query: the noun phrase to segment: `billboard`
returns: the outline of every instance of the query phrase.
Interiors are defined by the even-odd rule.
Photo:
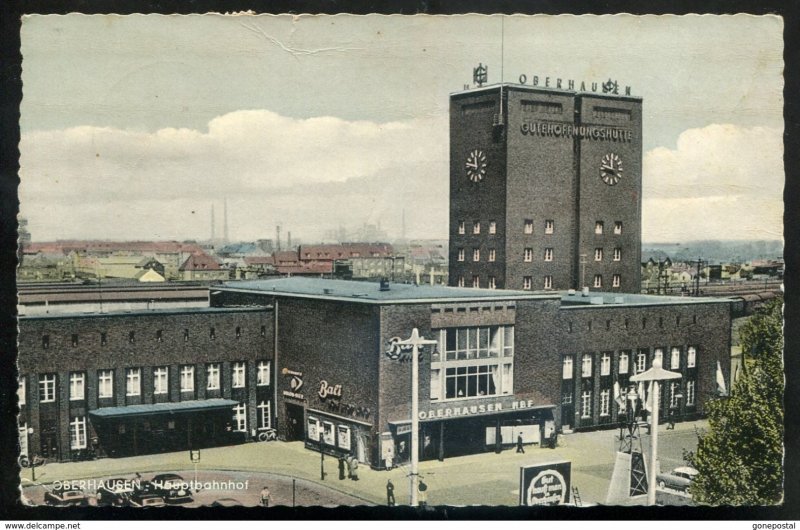
[[[571,461],[557,461],[548,463],[525,466],[520,466],[520,506],[536,506],[566,504],[570,504],[570,495]]]

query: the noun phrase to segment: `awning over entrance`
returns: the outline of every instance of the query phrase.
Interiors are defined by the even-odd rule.
[[[90,411],[90,415],[100,418],[119,418],[160,414],[174,414],[226,409],[237,405],[238,402],[227,399],[216,398],[205,400],[195,400],[179,402],[169,402],[163,403],[134,405],[119,407],[106,407]]]

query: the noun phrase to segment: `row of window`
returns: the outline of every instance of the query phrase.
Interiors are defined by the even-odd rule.
[[[640,350],[634,356],[632,352],[623,351],[619,354],[617,374],[628,374],[631,368],[630,364],[633,363],[633,374],[637,374],[645,371],[647,366],[648,350]],[[682,349],[678,347],[671,347],[669,363],[663,362],[664,348],[654,348],[653,358],[661,360],[664,369],[678,370],[681,368],[682,356]],[[586,378],[593,377],[593,354],[582,354],[581,359],[581,377]],[[562,378],[566,380],[573,378],[573,354],[563,355],[562,364]],[[608,352],[600,354],[600,376],[606,376],[611,375],[612,354]],[[685,368],[696,368],[696,347],[690,345],[686,350]]]
[[[641,317],[641,328],[646,330],[648,321],[647,317]],[[630,325],[631,323],[629,318],[625,318],[623,322],[624,329],[630,329]],[[664,327],[664,317],[660,316],[657,321],[659,329]],[[605,321],[605,329],[610,331],[612,321],[610,318]],[[593,327],[593,321],[590,319],[586,322],[588,331],[592,331]],[[679,314],[675,319],[675,324],[677,328],[681,325],[681,317]],[[691,324],[696,325],[697,323],[697,315],[692,315]],[[568,321],[568,331],[573,333],[573,323]]]
[[[533,248],[527,247],[523,251],[523,262],[533,262]],[[543,260],[547,262],[553,261],[553,248],[544,248]],[[481,262],[481,252],[479,248],[472,248],[472,262]],[[604,252],[604,248],[596,248],[594,253],[595,261],[599,262],[603,261]],[[617,262],[621,260],[622,248],[613,248],[613,261]],[[457,261],[461,262],[465,261],[465,248],[457,248]],[[492,248],[488,250],[488,262],[496,262],[496,250]]]
[[[55,402],[57,394],[56,373],[39,374],[39,403]],[[129,397],[140,396],[142,392],[142,367],[125,368],[125,395]],[[69,401],[86,400],[86,372],[69,372]],[[102,399],[114,397],[114,369],[97,370],[97,396]],[[169,390],[169,366],[161,366],[152,368],[153,380],[153,394],[167,394]],[[184,365],[179,367],[180,392],[195,392],[195,365]],[[222,363],[211,363],[206,365],[206,390],[217,390],[221,388]],[[231,388],[246,388],[246,362],[234,362],[231,366]],[[270,362],[262,361],[257,364],[257,386],[270,385]],[[18,390],[20,405],[25,404],[26,390],[25,386],[26,378],[20,377]]]
[[[696,381],[690,378],[686,382],[685,394],[681,392],[681,382],[672,382],[664,389],[667,393],[670,408],[678,408],[681,395],[685,396],[685,403],[688,408],[696,404]],[[593,413],[592,406],[592,390],[585,390],[581,392],[580,415],[582,419],[590,419]],[[611,412],[611,389],[606,388],[600,391],[598,404],[600,417],[610,416]],[[627,400],[623,399],[616,400],[619,413],[625,413],[627,405]],[[571,393],[564,395],[563,404],[570,404],[572,399]]]
[[[524,219],[523,224],[523,234],[534,234],[534,219]],[[555,227],[554,220],[549,219],[544,221],[544,234],[553,234]],[[471,234],[476,235],[481,234],[482,226],[480,219],[472,221],[472,227]],[[601,236],[605,230],[605,225],[604,221],[596,221],[595,226],[594,233]],[[465,235],[467,231],[466,221],[459,219],[457,226],[459,235]],[[616,235],[621,235],[623,230],[623,225],[622,221],[614,221],[613,232]],[[488,222],[488,233],[491,235],[496,234],[497,224],[493,219]]]
[[[153,338],[158,342],[163,342],[164,338],[164,329],[156,330]],[[42,347],[47,350],[50,345],[50,335],[44,334],[41,339]],[[79,334],[71,334],[71,338],[70,342],[71,346],[76,347],[79,345]],[[100,345],[105,346],[108,342],[108,337],[107,332],[100,332]],[[128,343],[135,343],[136,339],[136,332],[131,330],[128,334]],[[216,339],[216,327],[209,327],[209,337],[212,341]],[[183,331],[183,336],[184,342],[189,342],[190,330],[186,327]],[[234,331],[236,339],[241,338],[243,331],[241,327],[237,326]],[[260,333],[262,337],[266,336],[266,326],[261,326]]]

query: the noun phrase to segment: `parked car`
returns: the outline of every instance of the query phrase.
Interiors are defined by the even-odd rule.
[[[82,490],[76,488],[72,489],[62,489],[60,488],[47,491],[44,496],[44,502],[50,506],[85,506],[88,504],[88,500],[85,494]]]
[[[244,506],[241,502],[235,499],[231,498],[221,498],[214,501],[208,506],[213,507],[235,507]]]
[[[129,505],[133,507],[158,507],[165,506],[165,502],[163,497],[155,493],[148,492],[142,489],[136,489],[131,495],[129,499]]]
[[[97,490],[96,496],[98,506],[127,506],[131,495],[134,492],[133,481],[129,479],[119,478],[111,478],[109,479],[104,479],[101,486]]]
[[[696,469],[689,467],[678,467],[668,473],[661,473],[657,475],[657,480],[658,488],[662,490],[666,488],[684,492],[687,492],[691,484],[698,472]]]
[[[155,475],[150,482],[150,491],[161,496],[167,504],[176,504],[190,502],[193,500],[188,484],[181,476],[173,473]]]

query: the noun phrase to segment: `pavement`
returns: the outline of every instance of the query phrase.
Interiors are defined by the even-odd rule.
[[[555,450],[526,445],[525,454],[518,454],[513,447],[496,454],[492,452],[420,463],[419,474],[428,487],[426,501],[431,505],[518,505],[520,466],[562,460],[572,461],[572,485],[577,488],[584,506],[604,503],[618,446],[618,429],[559,435],[559,446]],[[359,467],[359,480],[338,480],[338,461],[330,456],[324,459],[325,479],[320,479],[321,454],[305,449],[303,442],[281,442],[277,441],[207,449],[203,449],[196,471],[204,476],[216,473],[221,477],[233,474],[240,478],[251,477],[259,492],[263,482],[269,483],[275,504],[291,505],[286,492],[292,477],[312,492],[297,505],[366,504],[386,504],[386,483],[391,478],[398,506],[409,503],[409,468],[406,464],[387,471],[375,471],[363,465]],[[195,468],[190,460],[188,451],[81,462],[52,463],[36,468],[36,484],[51,484],[55,481],[132,475],[137,472],[145,479],[156,472],[178,472],[186,479],[192,478]],[[665,425],[659,426],[659,452],[661,469],[665,471],[683,465],[682,450],[696,450],[697,440],[696,431],[706,428],[707,421],[677,423],[674,430],[667,430]],[[21,471],[23,492],[33,485],[30,468]],[[642,444],[647,456],[650,438],[642,432]],[[39,496],[33,494],[37,489],[30,489],[32,501]],[[242,504],[250,505],[253,500],[247,497]]]

